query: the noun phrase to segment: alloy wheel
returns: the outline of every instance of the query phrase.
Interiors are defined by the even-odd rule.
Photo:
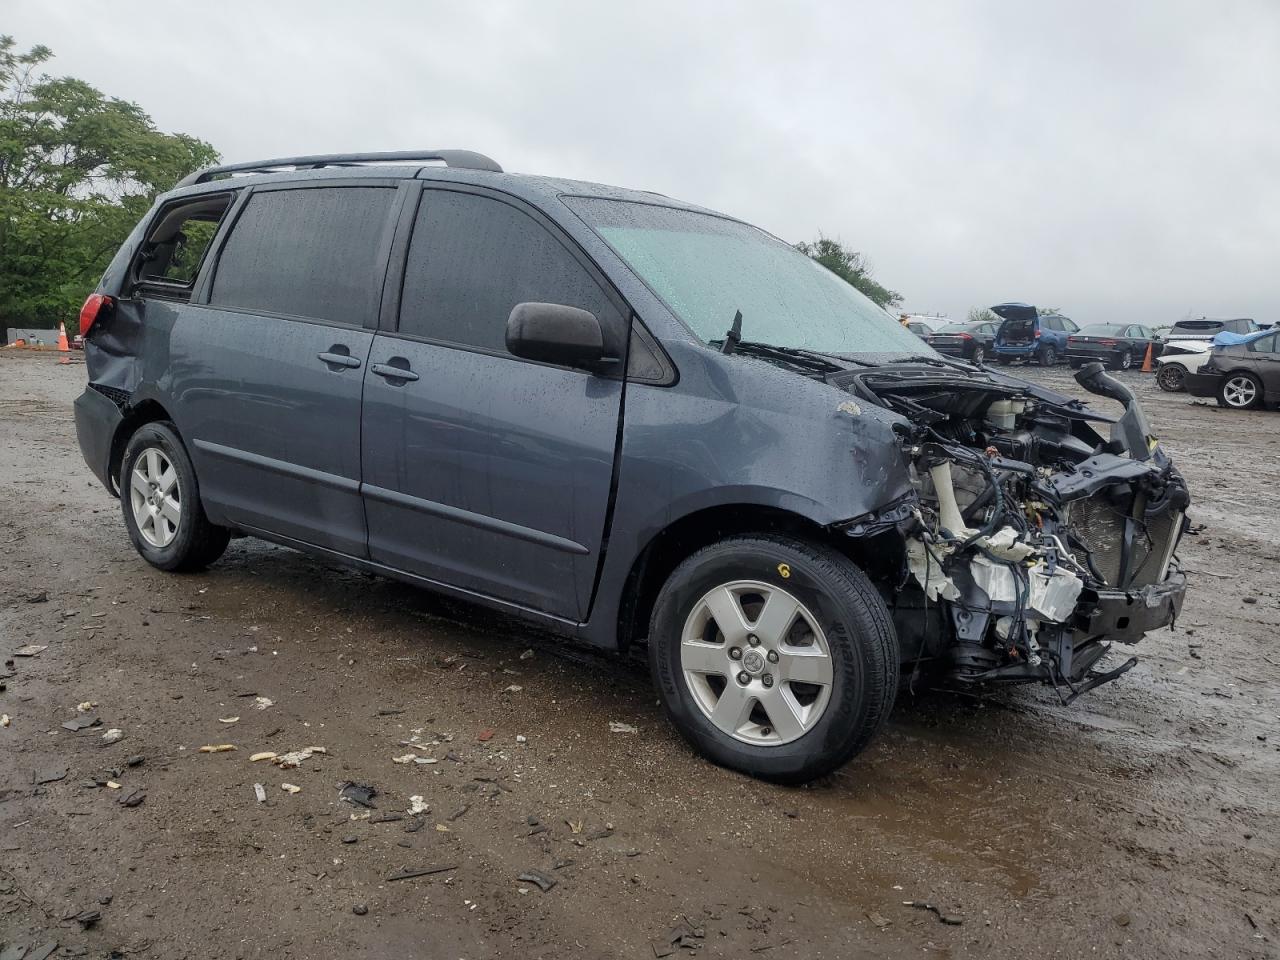
[[[158,447],[147,447],[136,459],[131,473],[129,493],[134,518],[139,532],[145,541],[153,547],[166,548],[177,534],[182,518],[181,490],[176,469],[164,451]]]
[[[736,581],[714,587],[697,602],[687,618],[681,635],[680,656],[684,680],[699,709],[720,731],[739,741],[758,746],[779,746],[796,740],[815,726],[828,708],[835,671],[828,642],[813,613],[792,594],[774,585],[753,581]]]
[[[1227,379],[1222,388],[1222,396],[1227,405],[1234,408],[1247,408],[1255,402],[1257,397],[1257,385],[1252,378],[1241,375],[1236,375]]]
[[[1157,382],[1160,387],[1170,392],[1178,392],[1183,390],[1185,373],[1181,367],[1175,364],[1166,364],[1161,366],[1157,375]]]

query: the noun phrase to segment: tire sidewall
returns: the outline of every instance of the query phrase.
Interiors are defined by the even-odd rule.
[[[1057,359],[1057,354],[1056,349],[1051,345],[1042,348],[1039,360],[1042,366],[1055,366]]]
[[[139,554],[152,565],[164,570],[175,570],[180,568],[193,549],[197,533],[196,510],[199,494],[193,467],[184,446],[174,430],[162,422],[145,423],[130,437],[123,456],[119,481],[122,510],[128,535]],[[181,495],[181,517],[174,539],[163,548],[153,546],[142,536],[133,513],[130,492],[130,475],[139,456],[151,446],[161,449],[178,474],[178,483]]]
[[[769,541],[752,541],[750,549],[726,544],[694,556],[674,572],[654,609],[649,638],[651,667],[665,707],[683,736],[698,750],[714,761],[768,779],[810,779],[809,769],[823,766],[822,757],[847,758],[869,711],[876,709],[867,680],[873,668],[866,645],[857,641],[859,626],[847,607],[861,603],[857,597],[837,598],[803,555]],[[685,681],[680,661],[680,644],[685,622],[694,605],[712,588],[738,580],[755,580],[785,590],[806,606],[824,631],[832,660],[833,682],[825,712],[813,729],[788,744],[770,747],[752,746],[719,731],[701,711]],[[790,576],[782,576],[779,565],[784,565]]]

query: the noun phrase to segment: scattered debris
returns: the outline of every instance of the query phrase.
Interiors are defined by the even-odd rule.
[[[350,845],[358,842],[359,838],[355,835],[346,835],[341,839],[341,843]]]
[[[935,914],[943,924],[957,926],[963,924],[963,918],[950,914],[944,912],[941,908],[934,904],[925,901],[913,900],[903,901],[903,905],[909,906],[913,908],[929,911]]]
[[[527,742],[527,737],[523,735],[517,735],[515,739],[517,743],[522,744]]]
[[[504,689],[504,692],[512,693],[516,693],[521,692],[523,688],[521,685],[512,684]]]
[[[430,806],[421,795],[414,795],[409,797],[410,805],[408,812],[411,815],[425,814],[430,812]]]
[[[81,713],[86,713],[99,705],[95,702],[91,701],[83,701],[77,705],[76,710]]]
[[[283,769],[289,769],[296,768],[316,754],[326,754],[327,750],[323,747],[310,746],[300,750],[286,753],[273,758],[272,762],[277,766]]]
[[[131,808],[141,805],[144,801],[146,796],[145,792],[140,789],[137,789],[120,799],[120,804],[126,807]]]
[[[225,724],[233,724],[238,722],[240,718],[239,716],[232,716],[234,717],[223,718],[219,718],[219,722]]]
[[[414,762],[417,758],[416,754],[411,753],[392,758],[392,762],[396,764],[408,764]]]
[[[462,806],[449,815],[446,819],[452,822],[461,818],[469,809],[470,804],[463,804]]]
[[[82,715],[61,723],[62,728],[75,732],[85,729],[101,725],[101,720],[95,716],[94,717]]]
[[[522,661],[532,659],[534,656],[534,652],[532,648],[528,648],[519,655],[519,659]]]
[[[115,743],[123,739],[124,735],[123,730],[116,728],[109,728],[102,736],[102,742],[107,745]]]
[[[301,792],[302,788],[299,786],[289,783],[281,783],[281,789],[292,795]]]
[[[528,882],[537,885],[542,892],[547,892],[555,886],[558,881],[554,878],[540,871],[531,869],[519,874],[516,879],[522,882]]]
[[[396,822],[403,820],[403,814],[392,812],[387,812],[375,816],[371,816],[369,820],[369,824],[378,824]]]
[[[368,912],[368,907],[364,904],[355,904],[352,908],[353,913],[358,916],[365,916]]]
[[[633,725],[617,721],[610,721],[609,728],[611,733],[616,733],[633,734],[638,732],[638,728]]]
[[[34,604],[48,602],[49,598],[47,591],[40,591],[40,592],[30,595],[25,598],[25,602]]]
[[[872,912],[867,914],[868,919],[879,929],[884,929],[891,925],[892,921],[883,915],[876,912]]]
[[[494,735],[494,731],[491,729],[484,729],[478,734],[477,739],[481,742],[486,742],[492,739]]]
[[[117,790],[122,788],[122,785],[120,783],[113,780],[108,780],[104,785],[109,789]]]
[[[264,710],[274,705],[274,701],[266,697],[258,696],[255,699],[255,705],[257,710]]]
[[[97,910],[85,910],[78,913],[72,918],[80,925],[82,929],[88,929],[98,922],[101,918],[101,912]]]
[[[265,803],[267,799],[265,788],[261,783],[254,783],[253,787],[257,802],[260,803]]]
[[[371,786],[355,782],[347,782],[339,789],[339,800],[344,801],[370,809],[377,809],[372,802],[378,791]]]
[[[442,823],[436,823],[435,828],[436,832],[451,832],[450,828],[446,825]]]
[[[68,766],[62,765],[35,772],[33,776],[33,782],[38,785],[56,782],[63,780],[68,775]]]
[[[18,657],[33,657],[37,656],[42,652],[47,649],[47,645],[28,644],[21,647],[14,651],[14,655]]]
[[[0,728],[5,728],[10,726],[11,720],[10,716],[6,713],[7,714],[0,714]]]
[[[452,871],[457,869],[458,865],[454,864],[452,865],[436,866],[417,869],[408,869],[391,875],[386,878],[388,882],[392,882],[437,874]]]
[[[274,760],[278,757],[277,753],[269,751],[265,751],[261,752],[255,753],[249,757],[249,762],[257,762],[265,760]]]
[[[142,755],[133,755],[128,757],[125,762],[127,767],[133,768],[142,765],[145,761],[145,757]]]
[[[209,754],[234,751],[238,748],[232,744],[216,744],[214,745],[205,745],[200,747],[198,752]]]
[[[662,958],[670,956],[680,947],[694,952],[702,947],[701,941],[705,936],[705,931],[690,924],[687,920],[671,928],[664,938],[651,941],[651,945],[655,958]]]

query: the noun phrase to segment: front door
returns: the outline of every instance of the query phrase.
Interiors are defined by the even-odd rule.
[[[173,401],[200,479],[202,497],[214,519],[362,557],[366,555],[366,527],[360,494],[360,403],[364,369],[372,342],[394,220],[395,187],[342,186],[304,187],[295,184],[286,189],[255,189],[233,224],[216,265],[206,303],[182,306],[170,338]]]
[[[363,477],[371,559],[446,584],[572,620],[582,619],[588,610],[606,524],[624,380],[516,358],[505,349],[505,326],[512,308],[520,302],[551,302],[588,309],[602,322],[608,350],[622,357],[628,314],[572,244],[538,213],[516,202],[475,190],[430,188],[423,190],[405,260],[397,329],[376,335],[366,373],[363,412]]]

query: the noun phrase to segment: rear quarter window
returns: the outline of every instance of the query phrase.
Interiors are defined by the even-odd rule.
[[[316,319],[355,327],[371,322],[376,315],[384,275],[389,222],[395,191],[392,187],[329,187],[255,192],[236,221],[219,257],[209,303],[264,314]]]

